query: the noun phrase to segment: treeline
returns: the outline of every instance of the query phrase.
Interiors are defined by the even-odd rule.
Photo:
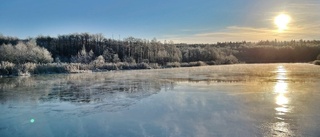
[[[283,63],[306,62],[311,62],[317,59],[317,55],[320,60],[320,41],[316,40],[308,41],[310,40],[304,40],[294,41],[296,40],[288,41],[278,41],[276,40],[272,41],[249,42],[244,41],[242,42],[219,42],[216,44],[178,44],[181,46],[177,46],[181,49],[188,48],[186,49],[195,48],[199,50],[203,50],[208,51],[218,49],[224,52],[219,52],[230,56],[226,57],[235,57],[239,62],[248,63]]]
[[[261,63],[284,62],[309,62],[315,60],[320,52],[320,41],[315,40],[311,41],[300,40],[298,41],[279,41],[275,40],[271,41],[249,42],[219,42],[216,44],[175,44],[171,41],[160,42],[155,39],[149,40],[130,37],[120,40],[113,39],[104,37],[102,34],[76,33],[75,34],[61,35],[57,37],[43,36],[38,36],[35,40],[37,45],[46,49],[50,52],[55,62],[89,63],[102,56],[105,62],[134,62],[139,63],[143,62],[148,63],[157,63],[160,65],[165,65],[169,62],[194,62],[199,61],[210,62],[214,64],[224,64],[237,63],[238,61],[248,63]],[[19,40],[18,38],[12,37],[0,36],[0,43],[1,47],[8,45],[16,45],[14,49],[18,50],[22,43],[30,43],[29,40]],[[10,53],[3,53],[2,56],[8,57]],[[7,58],[2,57],[0,61],[8,61]]]
[[[170,62],[193,62],[198,61],[215,62],[219,64],[236,63],[237,59],[232,55],[233,51],[229,49],[221,47],[221,48],[212,47],[210,44],[203,47],[193,46],[191,45],[181,46],[181,44],[175,44],[171,41],[160,42],[155,39],[149,40],[130,37],[120,40],[106,38],[101,34],[94,34],[83,33],[79,34],[60,35],[56,38],[47,36],[40,36],[36,38],[37,44],[42,47],[46,48],[52,55],[54,59],[64,62],[89,63],[97,57],[102,56],[106,62],[117,62],[156,63],[163,66]]]
[[[238,59],[243,61],[247,63],[280,63],[285,62],[283,63],[305,62],[310,62],[316,60],[317,56],[319,56],[320,54],[320,41],[315,40],[311,41],[300,40],[298,41],[293,40],[291,41],[281,41],[279,42],[275,40],[276,41],[261,41],[257,43],[244,44],[239,47],[236,54],[235,55]]]
[[[15,37],[4,36],[0,35],[0,61],[4,64],[8,64],[12,63],[17,65],[27,63],[69,63],[89,64],[95,68],[120,69],[126,68],[130,69],[143,68],[148,68],[171,67],[208,65],[223,64],[231,64],[240,62],[247,63],[264,63],[287,62],[310,62],[316,59],[320,52],[320,41],[315,40],[311,41],[300,40],[298,41],[279,41],[275,40],[271,41],[249,42],[219,42],[215,44],[184,44],[182,43],[176,44],[171,41],[165,41],[161,42],[156,39],[149,40],[131,37],[120,40],[113,39],[104,37],[102,34],[76,33],[74,34],[60,35],[56,37],[44,36],[22,40]],[[118,63],[118,65],[105,65],[105,63]],[[149,67],[151,63],[154,67]],[[76,65],[72,64],[71,68]]]
[[[170,43],[161,43],[155,39],[150,41],[131,37],[121,40],[109,39],[100,34],[93,34],[83,33],[79,34],[61,35],[56,38],[45,36],[40,36],[36,38],[37,44],[42,47],[45,47],[52,54],[53,58],[57,59],[63,62],[70,62],[89,63],[93,59],[98,56],[102,56],[106,62],[137,62],[158,63],[163,65],[166,62],[181,62],[181,53],[179,49],[177,49],[175,45]],[[84,57],[82,56],[87,56],[88,58],[83,60],[78,58]]]

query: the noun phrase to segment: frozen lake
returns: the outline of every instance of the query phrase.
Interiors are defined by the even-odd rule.
[[[90,137],[110,136],[115,137],[119,136],[128,137],[189,137],[238,136],[242,137],[255,136],[320,136],[320,66],[309,64],[243,64],[238,65],[212,66],[155,70],[140,70],[124,71],[102,72],[86,74],[62,74],[33,76],[29,77],[0,78],[0,137],[51,137],[55,136]]]

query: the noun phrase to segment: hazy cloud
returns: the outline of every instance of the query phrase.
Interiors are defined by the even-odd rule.
[[[177,34],[172,37],[164,37],[164,39],[172,40],[177,43],[210,43],[230,41],[248,41],[271,40],[275,39],[280,40],[296,40],[303,39],[310,40],[319,39],[320,35],[320,16],[318,7],[320,7],[319,1],[310,1],[308,2],[299,2],[291,3],[287,5],[285,11],[269,11],[271,13],[269,19],[264,21],[268,21],[270,25],[263,27],[245,26],[237,25],[231,26],[227,26],[223,29],[219,30],[213,30],[205,29],[196,31],[192,34],[187,35],[183,34],[179,35]],[[273,23],[274,16],[282,12],[285,12],[291,16],[292,20],[288,26],[289,29],[283,32],[279,33],[276,27]]]
[[[284,32],[278,33],[277,29],[257,28],[246,27],[232,26],[226,28],[225,30],[216,32],[200,33],[194,34],[190,36],[179,37],[175,37],[170,39],[176,42],[193,43],[211,43],[229,41],[251,41],[268,40],[272,40],[276,39],[281,40],[305,39],[307,39],[312,40],[320,37],[320,25],[313,25],[311,26],[302,26],[294,28],[289,28],[291,29]]]

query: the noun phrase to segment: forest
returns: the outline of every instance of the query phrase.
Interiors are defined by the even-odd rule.
[[[130,37],[119,40],[105,37],[101,34],[77,33],[72,34],[60,35],[56,37],[46,36],[39,36],[35,38],[21,39],[14,37],[0,35],[0,75],[22,75],[46,73],[66,73],[109,70],[142,69],[177,67],[186,67],[208,65],[235,64],[236,63],[284,63],[307,62],[313,62],[320,65],[320,40],[298,40],[284,41],[270,40],[255,42],[248,42],[244,41],[238,42],[220,42],[213,44],[195,44],[175,43],[171,41],[166,41],[160,42],[155,38],[151,40]]]

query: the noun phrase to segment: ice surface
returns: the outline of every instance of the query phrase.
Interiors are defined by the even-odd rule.
[[[228,136],[319,136],[320,114],[319,98],[320,94],[320,67],[309,64],[241,64],[239,65],[212,66],[150,70],[119,71],[101,72],[86,74],[74,74],[42,75],[27,77],[0,78],[0,136],[115,136]]]

